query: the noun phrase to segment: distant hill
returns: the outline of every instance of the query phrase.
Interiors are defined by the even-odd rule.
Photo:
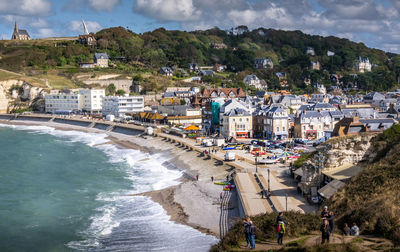
[[[130,66],[136,62],[141,68],[154,69],[167,65],[171,66],[186,67],[188,63],[196,62],[200,65],[222,64],[228,66],[228,71],[235,72],[243,71],[256,73],[261,78],[266,79],[271,88],[279,88],[279,82],[275,76],[275,72],[282,71],[286,72],[290,88],[297,90],[303,90],[307,88],[303,82],[306,77],[313,83],[317,82],[331,86],[330,73],[337,73],[343,76],[346,81],[353,81],[348,74],[355,73],[354,66],[359,56],[369,58],[373,65],[373,72],[362,74],[357,81],[360,88],[367,90],[388,90],[395,86],[400,75],[400,56],[395,54],[369,48],[362,43],[356,43],[348,40],[335,37],[327,37],[307,35],[299,31],[285,31],[261,28],[249,31],[246,26],[241,26],[231,31],[226,31],[216,28],[203,31],[169,31],[162,28],[141,34],[136,34],[121,27],[108,28],[100,31],[95,35],[98,43],[96,48],[85,47],[74,41],[52,41],[48,40],[18,41],[0,41],[0,68],[19,70],[26,68],[44,68],[77,67],[80,62],[90,61],[92,54],[96,51],[105,51],[114,59],[123,64]],[[274,70],[257,70],[253,68],[253,62],[255,58],[270,58],[274,64]],[[319,61],[322,70],[310,70],[311,61]],[[307,46],[314,49],[315,55],[306,55]],[[328,57],[328,51],[335,54]]]

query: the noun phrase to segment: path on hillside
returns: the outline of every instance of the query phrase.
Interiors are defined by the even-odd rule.
[[[365,251],[380,251],[393,248],[393,244],[388,240],[382,238],[378,238],[369,236],[344,236],[335,234],[330,240],[329,244],[343,244],[352,243],[356,245],[360,250]],[[270,240],[261,242],[256,244],[256,250],[268,251],[269,250],[277,250],[286,247],[296,248],[303,247],[308,247],[319,246],[321,243],[321,234],[315,232],[308,237],[289,238],[285,237],[282,245],[278,245],[275,240]],[[245,251],[250,250],[246,246],[245,242],[240,243],[240,248],[232,249],[230,251]]]

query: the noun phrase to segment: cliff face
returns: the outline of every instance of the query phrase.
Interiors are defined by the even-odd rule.
[[[35,87],[25,81],[14,79],[4,81],[0,81],[0,113],[6,113],[16,108],[28,108],[33,106],[35,109],[44,110],[44,104],[42,101],[46,93],[44,89],[39,87]]]
[[[376,158],[377,153],[376,146],[371,144],[373,138],[379,133],[365,133],[359,135],[334,138],[317,147],[316,155],[321,154],[322,160],[321,172],[328,171],[339,168],[346,168],[354,166],[358,166],[360,171],[364,164],[371,162]],[[317,187],[318,181],[318,169],[313,156],[308,160],[307,160],[301,168],[302,178],[299,186],[306,195],[310,195],[313,187]],[[319,178],[319,183],[323,180],[322,174]]]
[[[335,138],[328,141],[324,144],[318,147],[317,150],[322,153],[324,157],[323,168],[325,170],[331,170],[338,167],[345,166],[351,166],[359,164],[361,162],[369,162],[373,160],[376,156],[376,152],[371,144],[372,140],[378,133],[368,133],[354,136]]]

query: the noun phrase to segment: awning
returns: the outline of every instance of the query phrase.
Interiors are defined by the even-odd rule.
[[[183,129],[186,131],[195,131],[200,130],[200,128],[194,125],[191,125]]]
[[[318,190],[318,193],[323,197],[327,199],[329,199],[333,194],[345,185],[345,183],[341,181],[337,180],[333,180],[326,185]]]
[[[352,165],[353,164],[347,164],[336,168],[325,171],[322,171],[323,174],[334,179],[339,180],[343,180],[348,179],[358,174],[362,169],[361,167]]]

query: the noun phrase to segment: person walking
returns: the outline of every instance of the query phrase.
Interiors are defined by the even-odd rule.
[[[323,219],[329,217],[329,215],[328,206],[324,206],[324,209],[321,213],[321,218]]]
[[[214,181],[214,177],[212,175],[211,177],[211,181],[213,182]]]
[[[199,175],[196,175],[196,179],[198,182],[199,178]]]
[[[250,228],[252,223],[249,217],[247,216],[244,222],[244,232],[246,240],[247,243],[246,248],[249,248],[251,244],[250,243]]]
[[[351,232],[351,231],[347,223],[345,223],[345,227],[343,229],[343,233],[345,236],[349,236]]]
[[[332,232],[330,232],[333,237],[335,223],[334,222],[334,215],[333,211],[330,211],[328,216],[327,219],[328,220],[331,231]]]
[[[359,227],[355,224],[357,223],[353,223],[350,234],[352,235],[350,236],[359,236]]]
[[[320,228],[321,234],[322,232],[322,237],[321,244],[325,244],[325,242],[329,243],[329,239],[331,232],[331,227],[329,225],[329,221],[326,219],[324,219],[323,223]]]
[[[289,223],[284,220],[283,216],[283,212],[279,212],[278,216],[277,217],[276,223],[277,233],[277,243],[280,245],[284,244],[283,243],[283,239],[284,235],[286,232],[286,226],[284,225],[289,224]]]
[[[220,200],[222,204],[223,195],[223,192],[221,192],[220,195]]]
[[[251,247],[249,248],[254,249],[255,249],[255,239],[256,231],[256,227],[251,221],[250,232],[250,243]]]

